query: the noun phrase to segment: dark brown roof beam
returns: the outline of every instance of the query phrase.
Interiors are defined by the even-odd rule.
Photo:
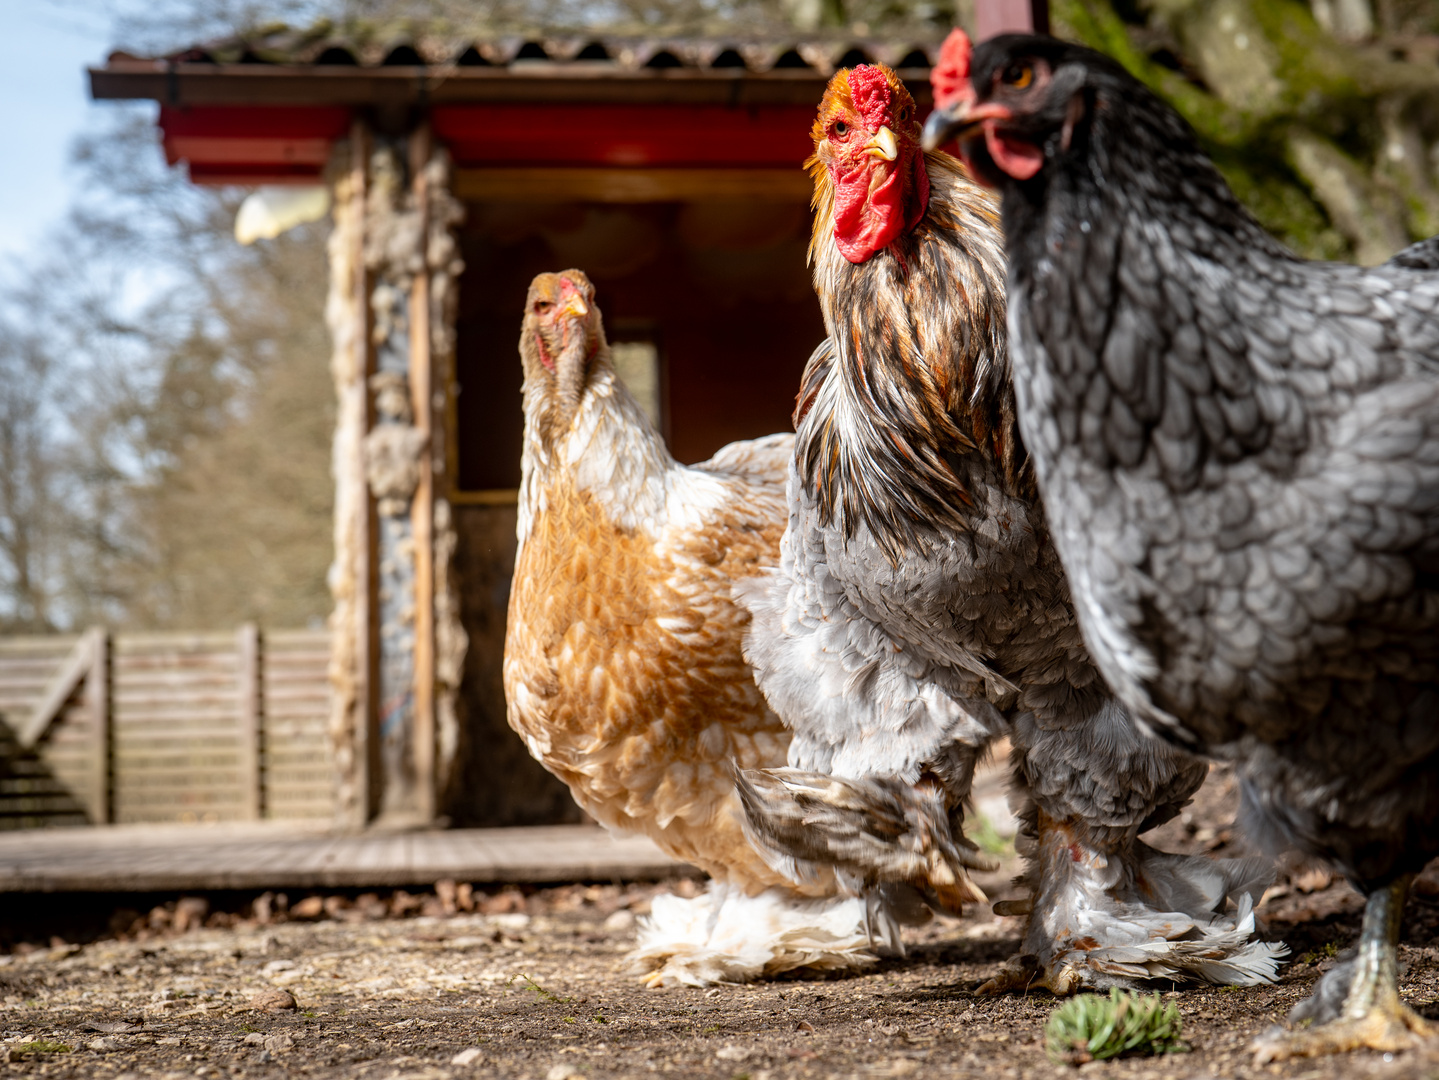
[[[731,105],[812,104],[821,96],[827,73],[808,67],[777,67],[761,74],[741,68],[650,67],[632,70],[610,65],[536,63],[507,67],[458,65],[441,68],[399,67],[362,68],[341,64],[298,66],[263,64],[168,63],[114,58],[107,67],[89,70],[92,96],[97,99],[149,99],[172,105],[369,105],[513,102],[721,104]],[[910,79],[911,90],[923,101],[929,101],[929,88],[923,79]]]

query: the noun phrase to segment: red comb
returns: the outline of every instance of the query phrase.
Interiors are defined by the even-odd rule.
[[[972,49],[971,41],[962,29],[955,28],[946,39],[942,47],[938,64],[930,71],[935,107],[942,110],[948,109],[956,100],[973,97],[973,91],[969,84],[970,65]]]
[[[894,95],[881,68],[869,65],[858,65],[850,71],[849,80],[853,103],[872,130],[886,123],[886,114]]]

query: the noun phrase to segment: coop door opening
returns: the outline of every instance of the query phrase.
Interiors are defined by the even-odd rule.
[[[657,431],[663,432],[662,397],[661,374],[658,349],[653,341],[619,341],[611,344],[612,361],[617,375],[644,411]]]

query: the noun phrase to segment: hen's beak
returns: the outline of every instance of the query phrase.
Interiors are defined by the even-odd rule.
[[[584,298],[577,292],[569,295],[559,308],[558,314],[579,319],[585,318],[589,310]]]
[[[870,156],[887,161],[894,161],[897,157],[897,144],[895,135],[888,126],[882,126],[878,133],[865,145],[864,150]]]
[[[1012,119],[1013,113],[1006,107],[996,103],[976,104],[969,100],[961,99],[945,110],[936,109],[929,117],[923,129],[922,144],[925,151],[931,151],[966,132],[986,120],[995,119]]]

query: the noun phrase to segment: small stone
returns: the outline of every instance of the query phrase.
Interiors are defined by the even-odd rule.
[[[807,1021],[801,1020],[796,1026],[796,1031],[804,1033],[814,1033],[815,1029],[813,1025]]]
[[[209,903],[204,897],[183,897],[176,904],[172,917],[172,927],[175,932],[180,933],[202,926],[209,911]]]
[[[250,1045],[263,1045],[266,1037],[264,1033],[260,1032],[250,1032],[243,1037],[243,1043]]]
[[[732,1044],[728,1044],[715,1053],[715,1057],[720,1060],[740,1062],[749,1057],[752,1053],[751,1049]]]
[[[261,968],[261,974],[266,977],[271,977],[280,972],[285,971],[292,970],[297,966],[294,961],[286,959],[279,959],[268,962]]]
[[[294,1040],[290,1035],[282,1033],[265,1036],[263,1043],[265,1051],[273,1054],[286,1052],[293,1048],[295,1044]]]
[[[463,1066],[472,1064],[479,1060],[483,1053],[482,1049],[478,1047],[470,1047],[454,1055],[451,1060],[450,1064]]]
[[[635,927],[636,921],[635,915],[627,909],[621,909],[615,911],[604,920],[603,927],[606,931],[619,933],[631,931]]]
[[[582,1075],[579,1071],[572,1066],[567,1064],[561,1063],[553,1066],[549,1069],[546,1075],[546,1080],[571,1080]]]
[[[254,1008],[266,1011],[272,1011],[293,1010],[297,1008],[297,1002],[291,993],[282,989],[271,989],[258,994],[250,999],[250,1005]]]
[[[323,915],[325,902],[323,897],[317,895],[305,898],[290,908],[291,918],[309,920],[318,918]]]
[[[86,1048],[92,1051],[106,1053],[115,1051],[121,1049],[122,1045],[121,1041],[112,1037],[104,1036],[90,1040],[86,1044]]]

